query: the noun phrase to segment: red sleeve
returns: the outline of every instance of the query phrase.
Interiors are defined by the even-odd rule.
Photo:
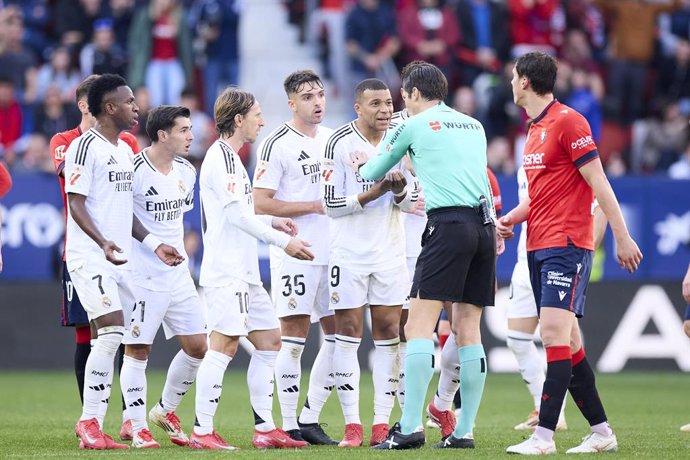
[[[577,168],[581,167],[599,156],[592,134],[589,124],[583,116],[569,108],[569,113],[561,119],[559,140],[564,151],[568,153],[571,159]]]
[[[487,167],[487,173],[493,201],[494,205],[497,215],[502,215],[502,200],[501,193],[497,178],[493,172]]]
[[[58,133],[53,136],[50,141],[50,151],[53,161],[55,169],[57,175],[62,175],[63,169],[65,164],[64,160],[64,156],[70,142],[64,134],[65,133]]]
[[[12,179],[9,172],[6,168],[3,163],[0,163],[0,198],[8,193],[12,186]]]
[[[120,134],[119,138],[129,145],[132,150],[134,154],[138,154],[140,151],[139,149],[137,140],[135,136],[128,132],[124,131]]]

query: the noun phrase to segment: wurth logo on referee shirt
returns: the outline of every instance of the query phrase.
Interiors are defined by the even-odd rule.
[[[438,131],[442,129],[441,123],[438,121],[431,121],[428,123],[432,130],[434,131]]]

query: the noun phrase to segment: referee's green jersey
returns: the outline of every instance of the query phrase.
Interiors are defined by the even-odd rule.
[[[413,166],[420,181],[425,198],[427,211],[439,208],[455,206],[475,207],[479,205],[479,196],[484,195],[490,203],[491,197],[487,174],[487,143],[484,128],[478,121],[441,103],[403,121],[395,130],[389,131],[384,139],[379,145],[379,155],[369,160],[359,171],[362,178],[370,180],[379,180],[409,151]]]

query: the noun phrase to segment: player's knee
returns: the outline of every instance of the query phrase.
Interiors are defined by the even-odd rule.
[[[108,326],[98,329],[98,336],[93,349],[99,349],[110,355],[114,356],[116,353],[123,339],[125,330],[124,326]]]
[[[393,339],[399,337],[400,326],[399,322],[394,322],[386,322],[383,324],[376,324],[372,325],[372,334],[375,339],[379,340]]]
[[[193,358],[198,359],[203,359],[208,349],[207,342],[204,337],[203,339],[193,341],[192,343],[183,348],[184,353]]]
[[[150,353],[151,347],[150,345],[139,344],[135,345],[131,345],[127,344],[129,345],[125,345],[125,355],[132,357],[138,360],[144,361],[147,360]]]

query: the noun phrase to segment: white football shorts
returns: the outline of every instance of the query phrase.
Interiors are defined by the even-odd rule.
[[[330,281],[329,276],[328,266],[297,263],[286,257],[282,261],[271,268],[271,293],[278,318],[300,315],[308,315],[316,321],[334,314],[329,308],[329,295],[328,286]]]
[[[396,306],[404,303],[410,292],[410,281],[407,266],[403,265],[387,271],[367,272],[353,270],[337,265],[329,265],[330,280],[329,284],[330,302],[330,310],[358,308],[367,305]]]
[[[249,332],[257,330],[267,330],[276,329],[280,327],[276,314],[269,295],[262,285],[251,284],[235,278],[229,285],[221,287],[204,287],[203,292],[207,307],[207,329],[209,333],[215,331],[230,337],[247,336]]]

